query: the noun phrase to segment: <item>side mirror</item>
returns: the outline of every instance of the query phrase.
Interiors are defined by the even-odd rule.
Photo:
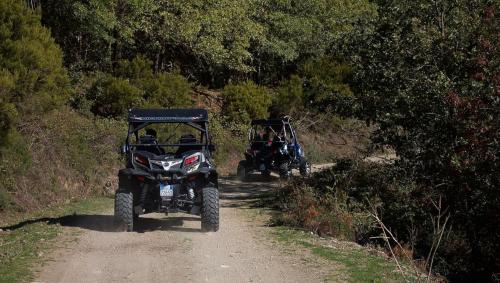
[[[215,152],[216,150],[216,148],[214,144],[209,144],[208,146],[208,150],[211,152]]]

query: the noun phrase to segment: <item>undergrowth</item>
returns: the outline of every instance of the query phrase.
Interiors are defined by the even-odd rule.
[[[65,107],[59,110],[43,115],[30,117],[19,127],[19,131],[6,147],[1,148],[0,169],[0,212],[28,212],[43,208],[51,205],[64,203],[73,198],[83,198],[93,195],[103,195],[109,193],[109,189],[114,181],[115,170],[121,163],[118,151],[123,136],[126,131],[125,123],[114,120],[85,116]]]

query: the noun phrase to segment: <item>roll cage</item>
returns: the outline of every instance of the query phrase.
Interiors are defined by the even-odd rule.
[[[273,133],[275,137],[278,137],[281,142],[287,141],[291,143],[296,143],[296,134],[292,126],[289,118],[286,117],[282,119],[265,119],[253,120],[251,123],[251,127],[248,132],[248,139],[250,143],[257,143],[261,142],[264,143],[267,141],[256,139],[257,135],[257,128],[261,126],[261,129],[265,131],[269,130]]]
[[[208,114],[207,110],[201,109],[130,109],[128,113],[128,132],[125,145],[127,150],[139,147],[167,147],[190,146],[200,146],[206,150],[212,151],[208,129]],[[131,136],[135,136],[135,140],[139,142],[139,131],[153,124],[185,124],[198,131],[200,135],[199,138],[200,143],[131,143]]]

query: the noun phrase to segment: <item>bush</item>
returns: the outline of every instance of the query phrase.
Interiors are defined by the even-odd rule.
[[[20,131],[25,135],[12,134],[9,145],[2,149],[0,163],[0,185],[4,199],[8,200],[10,208],[15,208],[22,211],[30,211],[42,208],[48,205],[61,203],[73,198],[81,198],[96,194],[105,194],[103,187],[114,178],[120,161],[118,149],[126,131],[126,123],[113,120],[90,118],[81,115],[65,107],[55,110],[22,124]]]
[[[247,126],[233,121],[219,114],[210,113],[210,132],[212,136],[212,141],[217,147],[214,160],[218,167],[220,173],[233,173],[245,149],[246,143],[246,134]]]
[[[141,85],[145,92],[145,99],[148,104],[163,108],[188,107],[193,105],[193,101],[189,94],[191,90],[191,85],[186,78],[179,74],[171,73],[160,73],[151,79],[145,79],[133,82],[140,87]]]
[[[422,210],[433,211],[433,206],[429,199],[440,199],[453,224],[453,230],[449,238],[443,240],[437,272],[447,275],[450,280],[465,281],[490,281],[493,274],[499,272],[500,260],[500,226],[497,219],[500,214],[500,174],[500,123],[500,90],[498,86],[500,20],[496,1],[468,1],[462,0],[447,3],[438,10],[427,1],[380,1],[381,20],[372,36],[364,37],[351,46],[360,48],[353,57],[356,63],[357,100],[361,106],[360,117],[379,126],[373,140],[378,144],[394,148],[401,159],[398,164],[416,184],[421,195],[414,200],[423,203]],[[444,26],[441,21],[444,14],[453,19]],[[426,226],[422,219],[417,219],[413,224],[419,227]],[[422,233],[422,246],[429,245],[426,235]]]
[[[166,108],[179,107],[188,107],[193,105],[193,102],[189,95],[191,89],[191,85],[186,78],[179,74],[175,73],[163,73],[153,74],[152,69],[152,62],[142,57],[138,57],[130,61],[126,60],[120,61],[115,71],[115,76],[107,74],[101,75],[88,91],[86,97],[75,99],[75,106],[85,108],[87,101],[91,101],[91,109],[94,114],[106,117],[123,117],[128,109],[134,107]]]
[[[299,74],[303,79],[306,98],[310,105],[322,111],[329,107],[338,114],[347,116],[352,115],[353,107],[354,94],[351,88],[350,81],[352,74],[352,67],[342,60],[328,57],[321,57],[308,60],[299,68]]]
[[[8,134],[15,129],[19,116],[28,116],[47,112],[62,105],[70,92],[68,76],[62,64],[62,53],[51,37],[49,30],[41,26],[39,14],[25,7],[22,1],[8,0],[0,2],[0,51],[0,99],[0,146],[6,144]]]
[[[268,109],[271,104],[271,96],[269,91],[267,88],[257,85],[251,81],[247,81],[239,84],[230,84],[225,87],[222,94],[223,100],[223,106],[222,113],[233,121],[243,123],[249,123],[251,119],[264,118],[268,118]]]
[[[293,116],[293,114],[300,112],[304,108],[304,104],[306,100],[304,96],[303,81],[300,77],[296,75],[292,75],[289,80],[282,81],[274,94],[272,98],[272,104],[271,108],[272,116],[277,117],[281,117],[286,115]]]
[[[95,114],[106,117],[124,117],[130,108],[141,105],[143,101],[143,91],[131,84],[128,80],[120,78],[116,78],[110,75],[104,75],[98,79],[88,92],[87,98],[93,102],[91,110]]]

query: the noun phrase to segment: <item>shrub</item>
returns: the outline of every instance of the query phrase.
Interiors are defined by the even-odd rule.
[[[124,117],[128,109],[140,105],[143,101],[143,92],[138,88],[132,85],[128,80],[114,77],[110,75],[102,75],[90,89],[86,97],[93,102],[92,108],[92,112],[98,115],[106,117]]]
[[[178,107],[187,107],[193,105],[193,101],[189,96],[191,85],[186,78],[179,74],[175,73],[163,73],[153,74],[152,69],[152,62],[142,57],[138,57],[130,61],[126,60],[120,61],[115,71],[115,76],[107,74],[101,75],[88,91],[85,98],[76,98],[73,105],[84,108],[90,99],[92,112],[98,115],[106,117],[122,117],[130,107],[136,107],[165,108]]]
[[[214,160],[217,165],[219,170],[224,173],[233,173],[245,149],[246,143],[246,134],[247,126],[233,121],[219,114],[210,113],[210,132],[212,136],[212,141],[217,147]]]
[[[145,92],[145,99],[147,103],[155,106],[164,108],[181,107],[188,107],[193,105],[192,99],[189,95],[191,90],[191,85],[186,78],[179,74],[173,73],[160,73],[151,79],[143,79],[139,81],[134,81],[135,84],[142,87]]]
[[[393,147],[402,160],[398,164],[416,184],[421,195],[414,200],[423,203],[422,211],[435,211],[430,199],[440,199],[452,222],[453,232],[450,237],[443,240],[437,271],[448,276],[449,280],[468,281],[489,281],[500,265],[500,226],[497,219],[500,214],[500,174],[500,142],[500,106],[498,81],[500,24],[497,1],[468,1],[462,0],[447,3],[438,9],[424,1],[379,1],[382,18],[373,35],[352,45],[360,48],[353,58],[356,64],[357,99],[361,106],[359,114],[365,120],[376,123],[379,127],[374,137],[376,144]],[[441,20],[444,14],[453,19],[444,26]],[[422,246],[429,245],[427,237],[422,233]],[[417,219],[414,226],[426,226],[422,219]]]
[[[299,74],[303,79],[305,96],[310,105],[323,111],[327,107],[331,107],[337,114],[344,115],[352,115],[354,95],[350,85],[350,79],[352,75],[352,67],[342,60],[329,57],[321,57],[308,60],[299,68]]]
[[[131,60],[120,60],[117,66],[114,71],[115,76],[124,78],[133,79],[149,79],[153,78],[152,66],[153,62],[150,60],[142,56],[138,56]]]
[[[49,111],[61,105],[70,93],[68,76],[62,64],[62,53],[51,37],[49,30],[41,26],[39,14],[27,8],[22,1],[8,0],[0,2],[0,51],[0,99],[0,146],[6,143],[9,132],[14,131],[19,116],[35,115]]]
[[[272,98],[272,104],[271,108],[272,116],[277,117],[288,115],[292,115],[299,112],[304,106],[305,100],[303,86],[303,81],[300,77],[296,75],[292,75],[289,80],[282,81],[274,94]]]
[[[11,134],[9,146],[2,148],[0,163],[0,186],[2,190],[4,199],[8,200],[10,208],[16,208],[23,211],[39,209],[48,205],[60,203],[72,198],[80,198],[95,194],[104,194],[103,188],[108,181],[113,180],[120,160],[118,150],[127,126],[124,122],[100,118],[82,116],[66,107],[62,107],[26,122],[21,126],[19,132],[25,133],[21,136],[19,133]]]
[[[243,123],[248,123],[251,119],[262,118],[268,118],[268,109],[271,104],[271,98],[269,90],[267,88],[257,85],[251,81],[247,81],[239,84],[229,84],[224,88],[222,96],[224,101],[222,110],[224,115],[230,118],[231,120]]]

